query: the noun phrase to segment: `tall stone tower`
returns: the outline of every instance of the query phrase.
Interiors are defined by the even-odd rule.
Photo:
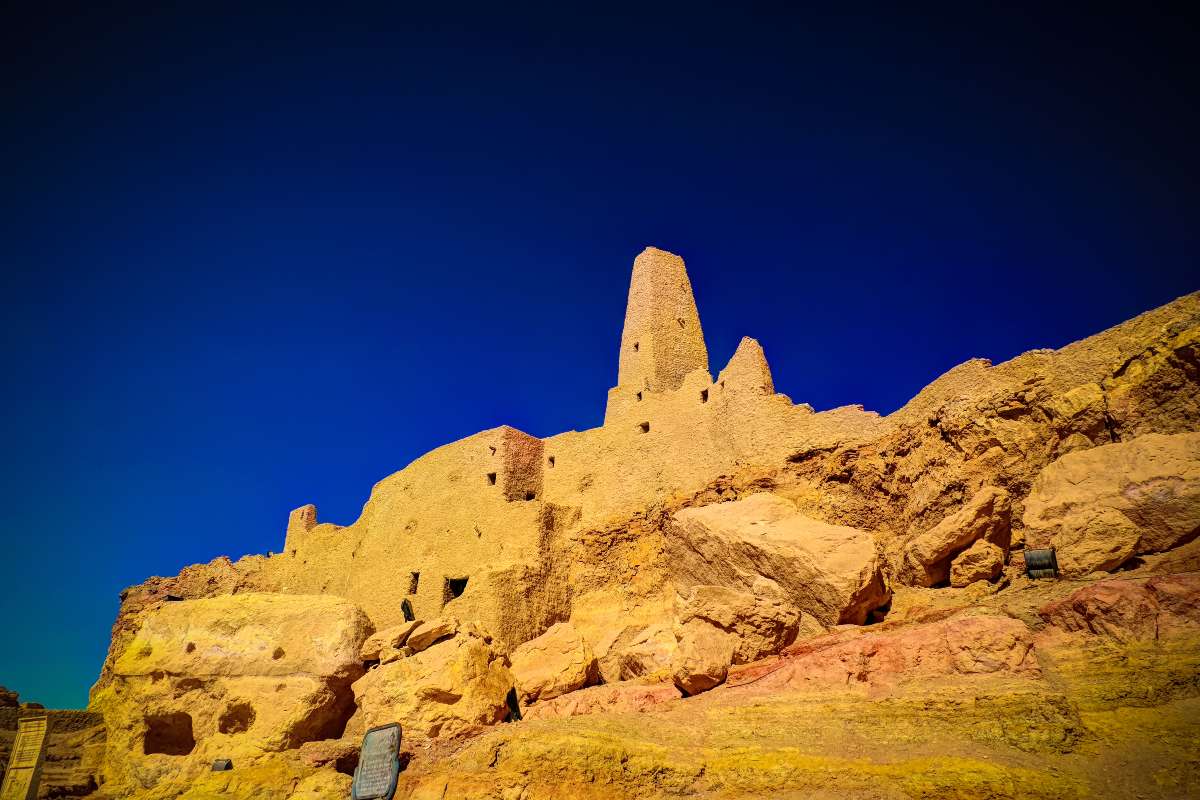
[[[609,413],[632,399],[640,400],[643,392],[659,393],[679,389],[687,375],[697,370],[708,371],[708,356],[690,282],[682,259],[677,255],[648,246],[634,261],[619,357],[618,385],[610,392]]]

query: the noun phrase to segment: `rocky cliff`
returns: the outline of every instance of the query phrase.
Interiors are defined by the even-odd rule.
[[[312,505],[291,512],[281,553],[200,565],[126,589],[90,711],[103,717],[108,737],[96,780],[106,797],[345,798],[363,730],[393,720],[405,726],[406,766],[397,796],[485,798],[600,797],[1183,797],[1200,793],[1200,463],[1200,293],[1058,350],[1033,351],[998,366],[978,359],[954,368],[889,417],[850,407],[818,412],[775,391],[764,349],[748,337],[714,379],[683,260],[651,247],[635,259],[618,365],[602,427],[539,438],[505,426],[438,448],[375,485],[358,521],[344,527],[320,522]],[[1027,547],[1055,547],[1062,575],[1037,582],[1024,575]],[[217,757],[232,758],[234,770],[210,771]]]

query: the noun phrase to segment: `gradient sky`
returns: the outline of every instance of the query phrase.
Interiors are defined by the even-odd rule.
[[[0,682],[49,707],[81,707],[102,663],[121,588],[201,560],[281,549],[288,509],[314,501],[324,521],[352,523],[375,482],[433,447],[506,422],[538,436],[598,425],[615,372],[631,259],[649,243],[686,258],[715,372],[747,333],[763,342],[779,390],[821,409],[852,403],[890,413],[942,372],[975,355],[1002,361],[1033,347],[1059,347],[1200,287],[1197,253],[1200,106],[1189,68],[1198,32],[1191,21],[1163,16],[1104,17],[943,7],[936,14],[784,12],[769,6],[708,15],[695,5],[626,15],[545,7],[474,9],[460,5],[440,18],[392,4],[386,12],[281,9],[190,15],[164,4],[127,15],[44,3],[0,20],[3,43],[0,209],[0,349],[4,362],[0,504]]]

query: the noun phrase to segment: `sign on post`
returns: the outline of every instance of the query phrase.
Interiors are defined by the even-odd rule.
[[[352,786],[352,800],[391,800],[396,790],[400,766],[399,753],[401,738],[401,728],[397,722],[369,729],[364,737],[358,766],[355,771]]]
[[[18,731],[0,792],[0,800],[34,800],[37,795],[41,768],[45,750],[48,726],[48,719],[45,715],[40,717],[27,717],[18,721]]]

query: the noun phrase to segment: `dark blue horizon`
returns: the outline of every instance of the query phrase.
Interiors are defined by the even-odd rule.
[[[937,13],[780,11],[587,13],[554,7],[457,9],[452,17],[404,8],[342,12],[293,6],[195,15],[165,4],[119,17],[98,8],[6,11],[2,204],[5,391],[0,683],[50,707],[81,707],[100,669],[122,587],[201,561],[281,549],[288,510],[313,501],[323,521],[353,522],[374,483],[434,447],[503,423],[541,436],[599,425],[613,383],[630,265],[647,244],[683,255],[692,280],[715,374],[745,334],[763,343],[779,391],[820,410],[854,403],[889,414],[944,371],[974,356],[1000,361],[1036,347],[1061,347],[1196,289],[1200,108],[1190,66],[1196,23],[1170,14],[941,9]]]

